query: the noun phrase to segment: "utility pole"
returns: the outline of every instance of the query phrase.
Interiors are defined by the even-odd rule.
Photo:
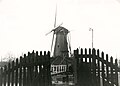
[[[91,28],[90,27],[89,31],[92,31],[92,50],[93,48],[93,29]]]

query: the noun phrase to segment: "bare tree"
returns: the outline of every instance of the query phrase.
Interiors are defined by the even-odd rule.
[[[4,61],[11,62],[14,60],[15,60],[15,56],[13,54],[9,53],[3,58]]]

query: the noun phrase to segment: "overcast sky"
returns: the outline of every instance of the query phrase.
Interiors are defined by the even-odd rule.
[[[100,51],[104,51],[107,54],[114,57],[115,58],[120,58],[120,0],[0,0],[0,57],[4,58],[5,57],[9,55],[11,55],[17,57],[29,51],[35,50],[36,51],[46,51],[50,50],[52,37],[52,33],[46,36],[44,35],[54,28],[54,21],[56,5],[57,3],[57,25],[59,25],[63,22],[62,26],[66,28],[71,31],[71,44],[72,50],[73,50],[80,47],[83,48],[91,48],[92,37],[91,33],[93,33],[88,29],[93,27],[94,31],[94,46],[96,49],[100,49]]]

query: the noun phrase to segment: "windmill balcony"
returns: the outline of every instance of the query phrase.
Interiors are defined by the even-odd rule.
[[[51,74],[55,74],[59,73],[67,71],[66,70],[66,65],[51,65]]]

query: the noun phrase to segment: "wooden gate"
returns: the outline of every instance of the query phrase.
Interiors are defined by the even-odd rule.
[[[50,52],[47,53],[47,55],[45,51],[43,56],[41,51],[39,56],[37,51],[35,54],[34,51],[32,53],[28,52],[28,55],[24,54],[24,57],[20,57],[20,59],[17,58],[15,62],[13,61],[7,65],[3,66],[5,67],[0,68],[0,86],[51,86],[52,83],[51,82],[50,65]]]
[[[100,54],[99,50],[91,49],[93,50],[89,49],[90,50],[85,49],[84,52],[85,52],[83,55],[83,49],[80,49],[80,52],[78,49],[74,51],[75,61],[76,70],[74,74],[75,74],[75,78],[77,86],[118,86],[118,73],[120,70],[118,67],[117,60],[116,58],[114,62],[113,59],[113,57],[108,58],[108,54],[104,55],[104,52],[103,52]],[[88,53],[86,52],[89,51]]]

